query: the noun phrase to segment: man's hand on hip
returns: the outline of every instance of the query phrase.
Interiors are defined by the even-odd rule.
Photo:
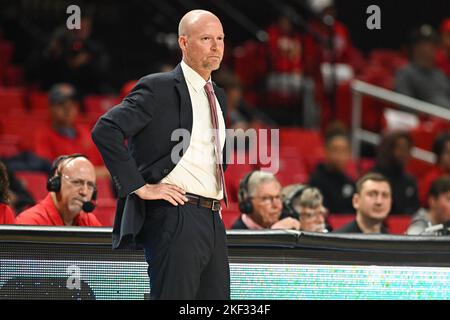
[[[189,200],[184,196],[186,192],[182,188],[172,185],[164,183],[158,184],[147,184],[143,186],[134,192],[142,199],[145,200],[161,200],[159,199],[165,200],[176,206],[180,203],[182,205]]]

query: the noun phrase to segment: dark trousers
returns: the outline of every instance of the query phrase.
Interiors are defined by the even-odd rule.
[[[230,298],[230,276],[225,227],[219,215],[211,210],[191,204],[187,204],[180,206],[174,206],[165,201],[147,201],[147,216],[141,234],[147,264],[151,290],[150,295],[151,299],[199,299],[203,300],[212,299],[222,300]]]

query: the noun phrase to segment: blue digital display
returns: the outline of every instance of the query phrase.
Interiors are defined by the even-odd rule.
[[[231,263],[231,299],[238,299],[375,299],[450,299],[450,268],[389,266],[274,264]],[[147,264],[143,262],[120,261],[28,260],[2,259],[0,263],[0,298],[59,299],[66,297],[77,299],[132,299],[141,300],[148,297],[149,285],[147,274]]]

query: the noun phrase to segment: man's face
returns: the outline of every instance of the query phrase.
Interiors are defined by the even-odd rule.
[[[440,194],[437,198],[430,197],[430,208],[434,215],[434,219],[437,224],[441,223],[445,223],[449,221],[450,221],[450,191],[445,193]]]
[[[69,219],[73,219],[82,210],[82,206],[84,202],[91,200],[93,193],[96,179],[94,166],[87,160],[83,158],[77,158],[67,162],[66,160],[67,165],[63,166],[63,170],[61,173],[61,190],[58,199],[58,206],[70,215]]]
[[[445,50],[450,53],[450,31],[448,32],[443,33],[441,37],[442,41],[442,45],[444,49]]]
[[[278,221],[282,211],[281,190],[281,185],[276,181],[270,181],[261,184],[257,187],[254,194],[251,199],[254,209],[251,215],[254,220],[259,224],[265,228],[270,228],[274,223]]]
[[[300,215],[301,230],[311,232],[322,232],[326,229],[325,220],[327,212],[323,206],[319,206],[314,208],[301,207],[299,211]]]
[[[347,165],[351,158],[351,154],[349,141],[344,137],[337,136],[332,139],[328,144],[326,148],[326,160],[329,165],[336,169],[340,171],[344,171]]]
[[[186,35],[180,35],[179,40],[180,47],[183,53],[183,57],[186,63],[203,77],[209,77],[211,72],[218,69],[223,58],[224,46],[224,34],[222,26],[220,22],[216,17],[209,15],[201,15],[195,22],[191,23],[187,29]]]
[[[51,107],[51,113],[52,121],[58,125],[65,127],[69,127],[73,126],[75,120],[78,113],[78,107],[77,103],[73,100],[69,100],[61,104],[57,105]]]
[[[421,41],[414,46],[413,51],[414,60],[419,63],[423,63],[427,66],[433,66],[436,52],[436,45],[434,42],[430,41]]]
[[[394,157],[397,162],[398,163],[404,166],[406,166],[410,158],[411,146],[408,140],[404,138],[401,138],[396,141],[393,153]]]
[[[389,184],[386,182],[368,180],[363,183],[361,192],[354,195],[353,200],[353,205],[357,212],[361,214],[366,218],[377,221],[383,221],[388,215],[391,208],[392,200],[391,190]]]
[[[444,148],[440,158],[440,163],[444,170],[450,170],[450,141],[446,141],[444,145]]]

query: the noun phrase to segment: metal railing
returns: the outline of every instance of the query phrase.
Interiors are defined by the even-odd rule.
[[[403,111],[411,111],[414,113],[419,113],[428,115],[450,121],[450,110],[446,108],[439,106],[420,100],[392,91],[358,80],[354,80],[351,85],[352,93],[352,148],[354,157],[360,156],[360,141],[368,142],[377,145],[380,141],[380,134],[362,129],[362,96],[369,96],[382,101],[391,103],[395,105],[400,106]],[[412,157],[431,163],[435,163],[435,155],[430,151],[415,147],[412,148]]]

